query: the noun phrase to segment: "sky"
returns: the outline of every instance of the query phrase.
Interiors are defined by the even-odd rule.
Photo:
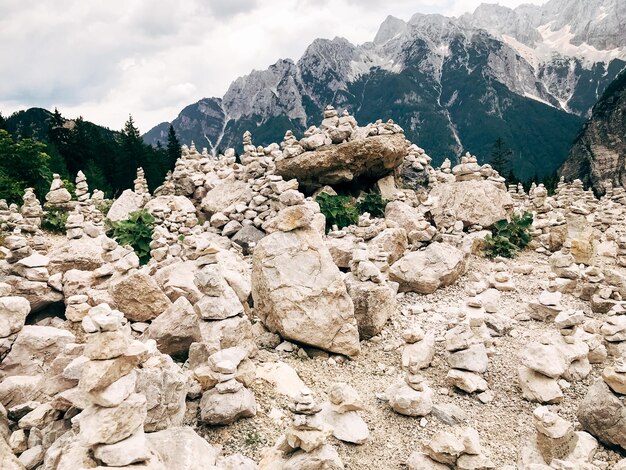
[[[389,14],[407,20],[415,13],[438,13],[455,16],[475,10],[482,0],[53,0],[0,0],[0,111],[5,117],[17,110],[33,107],[58,108],[66,118],[80,117],[114,129],[121,129],[131,113],[141,132],[146,132],[160,122],[173,120],[184,107],[204,97],[223,96],[231,82],[255,69],[262,70],[282,58],[298,59],[315,38],[344,37],[356,44],[372,40],[380,24]],[[522,3],[543,3],[543,0],[498,0],[498,4],[514,7]]]

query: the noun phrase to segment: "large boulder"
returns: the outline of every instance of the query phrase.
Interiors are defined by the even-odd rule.
[[[604,381],[600,379],[593,384],[588,390],[587,394],[580,404],[578,409],[577,416],[583,428],[603,442],[612,445],[617,445],[626,450],[626,407],[622,400],[622,396],[616,395]]]
[[[67,344],[76,342],[76,338],[73,334],[66,330],[49,326],[37,326],[27,325],[17,335],[10,352],[4,359],[0,368],[7,376],[18,375],[34,375],[44,373]]]
[[[100,237],[95,239],[88,237],[84,237],[76,239],[68,240],[64,243],[54,248],[48,255],[49,260],[48,269],[51,276],[57,273],[63,273],[72,269],[87,271],[93,271],[101,267],[105,263],[102,258],[103,250],[101,244],[105,237]]]
[[[483,227],[489,227],[499,220],[505,219],[513,206],[513,201],[508,192],[498,186],[493,182],[485,180],[472,180],[468,181],[454,182],[440,184],[434,187],[430,194],[435,202],[431,209],[431,213],[437,226],[445,225],[449,213],[457,220],[462,220],[465,226],[479,225]]]
[[[147,434],[146,436],[151,447],[159,456],[168,470],[176,470],[211,469],[215,465],[220,453],[219,447],[214,447],[201,437],[191,428],[187,426],[171,428],[157,432]]]
[[[27,299],[17,296],[7,296],[5,297],[0,297],[0,338],[5,338],[21,330],[25,323],[26,318],[30,312],[30,305]]]
[[[274,232],[260,241],[253,254],[252,291],[256,313],[270,331],[277,332],[285,338],[318,347],[336,353],[354,356],[360,352],[359,337],[352,300],[348,294],[341,275],[321,237],[315,230],[309,228],[285,232]]]
[[[119,198],[116,199],[111,206],[106,216],[111,222],[118,222],[127,219],[131,213],[142,209],[144,202],[144,197],[129,189],[125,189],[122,193]]]
[[[157,348],[163,353],[171,355],[187,355],[190,345],[194,342],[200,341],[201,336],[199,324],[199,318],[192,305],[186,297],[180,297],[171,305],[158,317],[152,322],[144,334],[144,338],[149,339],[154,339],[157,344]]]
[[[159,287],[156,281],[148,274],[142,270],[134,270],[129,273],[119,277],[112,281],[109,287],[109,292],[119,310],[123,312],[126,318],[133,321],[142,321],[153,320],[166,310],[172,304],[168,298]]]
[[[239,203],[245,204],[249,203],[253,195],[250,187],[246,182],[232,179],[225,179],[208,192],[202,201],[201,206],[203,211],[210,215],[223,211],[230,206]]]
[[[400,284],[399,290],[403,292],[416,292],[422,294],[429,294],[434,292],[439,288],[453,284],[465,271],[467,267],[467,254],[451,245],[436,242],[431,244],[423,251],[410,252],[391,266],[390,271],[390,279]]]
[[[178,212],[190,214],[195,214],[196,212],[194,204],[187,197],[183,196],[167,195],[169,196],[161,196],[151,199],[143,208],[152,214],[157,213],[163,213]]]
[[[393,135],[375,136],[331,146],[324,146],[313,151],[305,152],[295,157],[282,159],[276,162],[277,172],[286,179],[296,178],[302,188],[308,191],[312,191],[325,185],[331,185],[353,181],[363,177],[375,179],[388,175],[402,162],[408,151],[407,141],[402,133]]]

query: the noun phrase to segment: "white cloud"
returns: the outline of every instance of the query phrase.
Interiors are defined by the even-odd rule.
[[[1,0],[0,5],[0,96],[0,110],[5,114],[31,106],[58,107],[64,115],[71,117],[81,115],[87,119],[117,129],[121,128],[131,112],[143,132],[165,120],[172,120],[183,107],[206,96],[221,96],[234,79],[255,69],[264,69],[280,58],[298,59],[314,38],[342,36],[357,44],[373,39],[379,25],[388,14],[407,19],[415,13],[440,13],[457,15],[475,8],[481,0],[278,0],[94,0],[57,0],[50,2],[31,0]],[[499,0],[501,5],[516,6],[523,0]]]

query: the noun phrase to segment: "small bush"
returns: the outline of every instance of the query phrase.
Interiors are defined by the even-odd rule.
[[[68,217],[68,212],[53,209],[46,212],[42,221],[42,229],[50,232],[57,233],[65,233],[66,229],[65,227]]]
[[[508,258],[514,257],[519,251],[527,246],[531,240],[531,235],[530,231],[533,220],[532,214],[528,212],[512,215],[510,222],[506,220],[501,220],[495,223],[492,229],[492,235],[485,237],[487,256],[492,257],[502,256]]]
[[[378,193],[373,191],[365,194],[357,203],[357,208],[360,214],[367,212],[373,217],[384,217],[385,208],[388,202]]]
[[[316,197],[316,201],[320,205],[320,209],[326,218],[326,230],[327,234],[331,230],[333,225],[337,225],[338,228],[343,228],[350,225],[357,224],[359,214],[357,208],[354,206],[352,198],[347,196],[335,195],[335,196],[325,193],[321,193]]]
[[[141,264],[146,264],[150,259],[150,244],[152,240],[153,228],[155,220],[153,216],[146,210],[131,212],[128,219],[112,223],[109,235],[123,246],[130,245],[138,256]]]
[[[101,201],[100,201],[95,204],[96,209],[97,209],[106,217],[114,201],[111,199],[105,199]]]

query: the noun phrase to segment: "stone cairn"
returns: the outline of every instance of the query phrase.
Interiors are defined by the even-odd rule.
[[[139,167],[137,171],[136,179],[133,181],[135,194],[136,194],[142,197],[145,205],[150,199],[150,194],[147,181],[145,175],[143,168]]]
[[[445,335],[445,346],[448,353],[447,360],[451,368],[446,378],[449,384],[468,393],[478,392],[482,393],[488,391],[488,385],[481,375],[487,371],[489,359],[487,346],[491,347],[493,343],[488,329],[481,314],[471,315],[461,311],[456,324],[451,324]],[[481,396],[481,400],[490,401],[489,393]]]
[[[146,396],[135,392],[137,373],[134,369],[147,358],[148,350],[142,342],[130,340],[129,332],[123,328],[123,313],[113,310],[105,304],[92,308],[82,321],[83,329],[88,335],[84,353],[86,360],[83,365],[78,386],[85,404],[83,411],[77,418],[80,428],[80,438],[86,445],[91,447],[94,457],[109,467],[122,467],[156,458],[151,452],[145,436],[143,426],[147,416]]]
[[[559,416],[548,407],[540,406],[533,411],[535,433],[534,438],[520,450],[519,463],[522,468],[537,468],[541,467],[552,468],[589,468],[598,445],[596,440],[589,434],[583,431],[575,432],[572,423]]]
[[[82,171],[78,171],[75,183],[75,192],[77,199],[80,203],[86,203],[90,198],[89,189],[86,176]]]
[[[409,470],[452,468],[456,470],[473,469],[482,469],[487,470],[496,468],[492,461],[486,456],[480,443],[480,436],[474,428],[459,429],[455,432],[439,431],[425,444],[422,452],[416,451],[408,458],[407,465]]]
[[[200,403],[201,421],[211,425],[223,425],[230,424],[239,419],[252,417],[256,415],[256,405],[254,394],[237,379],[238,366],[247,358],[247,351],[242,348],[231,348],[214,353],[208,360],[211,374],[217,382],[214,387],[204,392]]]
[[[409,361],[404,377],[398,379],[385,390],[384,397],[388,402],[391,408],[397,413],[408,416],[419,417],[429,415],[433,408],[433,392],[420,372],[427,361]],[[419,338],[421,333],[418,329],[413,329],[410,335],[406,334],[410,341]],[[428,344],[424,343],[425,349],[428,349]],[[428,354],[431,351],[424,351]]]
[[[364,408],[362,401],[357,391],[346,383],[336,383],[331,385],[327,393],[329,401],[323,404],[321,414],[324,420],[333,430],[333,436],[341,441],[359,445],[364,443],[369,438],[369,430],[366,423],[359,414]]]
[[[344,466],[336,450],[326,442],[332,432],[331,428],[325,424],[320,413],[321,408],[316,402],[312,391],[304,389],[294,400],[290,408],[292,415],[291,423],[284,435],[280,437],[273,448],[265,450],[259,466],[261,470],[268,468],[276,469],[283,468],[307,468],[315,462],[316,467],[331,470],[343,470]]]
[[[21,230],[28,233],[36,233],[41,227],[42,221],[44,214],[42,207],[34,192],[33,188],[27,188],[23,196],[23,204],[21,209],[22,221],[16,226]]]
[[[49,192],[45,195],[46,202],[48,207],[53,208],[66,208],[67,204],[71,202],[72,197],[69,191],[65,187],[65,185],[61,178],[59,174],[53,174],[53,180],[51,184]]]
[[[584,315],[580,312],[564,312],[558,316],[558,322],[559,332],[549,333],[543,335],[536,341],[529,343],[520,354],[520,360],[521,364],[518,369],[518,376],[523,398],[540,403],[554,404],[563,400],[563,394],[562,390],[571,386],[570,382],[582,380],[592,372],[589,358],[590,348],[587,343],[574,334],[575,328],[584,321]]]

